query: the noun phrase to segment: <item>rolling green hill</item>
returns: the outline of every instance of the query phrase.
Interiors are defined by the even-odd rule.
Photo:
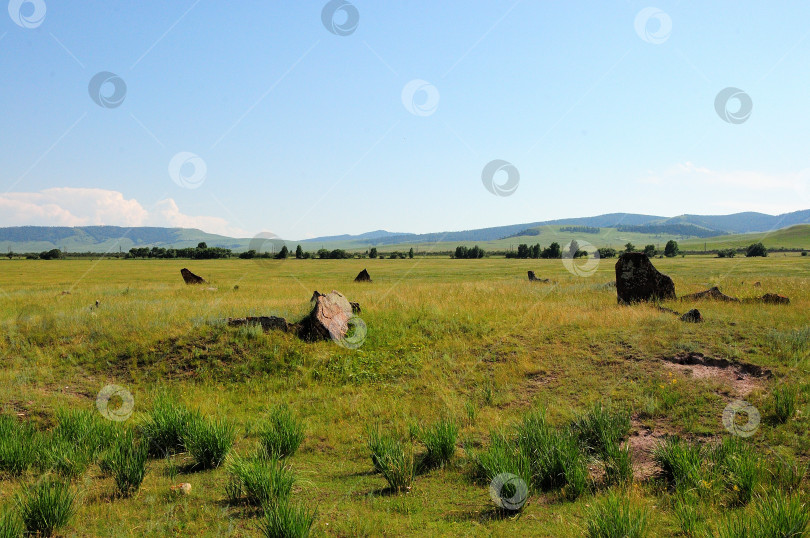
[[[719,216],[684,215],[671,218],[619,213],[591,217],[429,234],[400,234],[379,230],[359,235],[340,235],[297,241],[273,241],[276,250],[284,243],[290,250],[300,243],[306,251],[314,252],[321,248],[364,252],[374,246],[381,252],[406,251],[413,247],[418,252],[430,251],[440,252],[453,251],[457,245],[473,246],[478,245],[488,251],[515,250],[520,243],[547,245],[556,242],[565,245],[575,239],[581,244],[587,242],[598,248],[609,247],[619,250],[629,241],[639,248],[652,243],[661,251],[669,239],[677,240],[683,249],[692,250],[740,248],[761,240],[769,248],[810,248],[810,210],[775,216],[753,213]],[[262,251],[270,248],[270,243],[260,240],[254,245],[249,238],[233,238],[208,233],[195,229],[145,227],[141,228],[125,228],[112,226],[68,227],[26,227],[0,228],[0,252],[40,252],[57,248],[67,252],[126,252],[135,247],[188,248],[205,241],[210,247],[227,248],[239,252],[251,249]],[[740,233],[749,229],[757,229],[755,233]]]

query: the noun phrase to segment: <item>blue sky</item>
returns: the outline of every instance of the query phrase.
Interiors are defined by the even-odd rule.
[[[380,229],[419,232],[466,229],[622,211],[670,216],[684,213],[723,214],[748,210],[777,213],[810,208],[808,151],[810,58],[810,5],[806,2],[751,2],[519,1],[455,2],[352,1],[332,19],[339,28],[349,12],[360,16],[356,27],[336,35],[321,22],[325,1],[195,1],[71,2],[11,0],[7,14],[0,10],[0,225],[175,225],[247,237],[263,231],[293,239]],[[484,188],[481,170],[496,158],[512,164],[519,174],[518,188],[501,197]],[[722,120],[715,106],[716,96],[727,87],[739,88],[752,101],[751,113],[736,123]],[[105,109],[90,98],[89,83],[101,71],[119,77],[101,86],[101,104],[121,80],[126,86],[123,102]],[[732,98],[726,110],[734,115],[740,103]],[[504,171],[494,177],[495,185],[507,180]],[[419,87],[412,100],[402,89]]]

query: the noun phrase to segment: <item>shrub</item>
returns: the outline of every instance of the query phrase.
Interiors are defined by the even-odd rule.
[[[263,536],[270,538],[303,538],[309,536],[311,528],[317,515],[316,511],[310,511],[303,507],[291,505],[286,499],[272,504],[265,509],[265,515],[260,525],[260,531]]]
[[[214,419],[216,420],[205,419],[199,416],[194,416],[188,424],[186,433],[183,437],[184,447],[193,456],[196,466],[202,469],[210,469],[219,467],[224,461],[234,442],[235,433],[233,425],[226,420]]]
[[[763,243],[759,242],[749,246],[746,251],[746,257],[767,257],[767,250]]]
[[[6,415],[0,415],[0,472],[5,472],[15,476],[20,475],[36,464],[37,458],[37,441],[36,432],[30,424],[21,422],[14,417]]]
[[[787,385],[782,385],[774,390],[772,397],[773,401],[774,418],[778,423],[783,424],[795,415],[798,392],[796,387]]]
[[[646,511],[632,506],[628,498],[620,497],[611,492],[590,510],[586,524],[586,535],[591,538],[638,538],[646,536],[648,523]]]
[[[269,422],[259,433],[260,444],[268,457],[282,458],[291,456],[296,452],[304,438],[304,428],[302,423],[295,418],[286,406],[280,406],[271,412]]]
[[[591,410],[576,419],[572,424],[572,428],[580,442],[589,452],[603,455],[618,442],[628,435],[631,425],[629,413],[621,411],[614,411],[600,404],[595,404]]]
[[[227,496],[231,502],[244,501],[255,506],[263,506],[272,501],[277,501],[288,497],[295,479],[294,474],[280,459],[259,457],[251,459],[244,459],[234,456],[227,465],[227,471],[230,477],[226,489]]]
[[[684,441],[676,436],[666,438],[664,442],[655,448],[653,452],[653,458],[661,469],[663,477],[675,486],[676,490],[683,491],[687,489],[696,489],[700,487],[703,479],[702,466],[704,455],[699,445]]]
[[[35,485],[25,487],[17,499],[21,519],[28,534],[39,534],[43,536],[51,536],[55,530],[66,525],[75,513],[76,494],[68,484],[46,478]]]
[[[141,434],[147,442],[149,454],[153,456],[164,456],[174,453],[184,448],[183,436],[192,420],[200,417],[190,411],[166,393],[159,393],[151,410],[139,428]]]
[[[442,467],[450,461],[455,453],[459,428],[457,423],[450,419],[442,418],[430,427],[426,428],[421,431],[420,439],[427,449],[423,462],[426,467]]]
[[[368,434],[368,445],[375,470],[381,473],[388,482],[391,489],[399,491],[410,489],[414,474],[414,460],[412,450],[401,441],[387,434],[381,434],[378,427],[373,427]]]
[[[143,441],[136,440],[131,430],[121,435],[114,446],[106,456],[104,466],[114,478],[118,494],[126,498],[138,490],[145,476],[148,453],[148,445]]]

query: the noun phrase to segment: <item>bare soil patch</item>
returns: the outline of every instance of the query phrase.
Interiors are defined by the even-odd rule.
[[[760,388],[763,379],[771,377],[771,371],[752,364],[734,362],[721,358],[707,357],[700,353],[691,352],[669,357],[663,357],[662,360],[665,367],[694,379],[710,379],[717,380],[730,387],[729,393],[733,396],[740,397],[748,396],[755,388]]]

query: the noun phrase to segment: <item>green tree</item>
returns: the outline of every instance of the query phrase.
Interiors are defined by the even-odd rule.
[[[197,249],[207,249],[208,247],[206,242],[201,242],[197,244]]]
[[[664,254],[667,257],[674,257],[680,252],[678,243],[673,240],[669,240],[666,244]]]
[[[571,258],[576,258],[579,251],[579,245],[577,241],[576,240],[572,240],[570,244],[567,252],[566,257]]]
[[[413,259],[414,255],[414,249],[412,248],[410,248],[408,254],[408,258]]]
[[[767,250],[762,242],[758,242],[749,246],[746,252],[746,257],[767,257]]]
[[[372,247],[369,252],[369,258],[376,259],[378,256],[378,251],[376,247]]]
[[[295,256],[296,259],[303,259],[304,255],[303,254],[303,250],[300,244],[298,244],[296,249]]]
[[[634,252],[636,249],[636,247],[630,242],[629,242],[625,244],[625,252]]]
[[[654,257],[656,253],[656,249],[654,244],[649,244],[644,247],[644,248],[643,252],[649,257]]]
[[[279,252],[275,257],[278,259],[287,259],[289,255],[289,251],[286,245],[284,245]]]

